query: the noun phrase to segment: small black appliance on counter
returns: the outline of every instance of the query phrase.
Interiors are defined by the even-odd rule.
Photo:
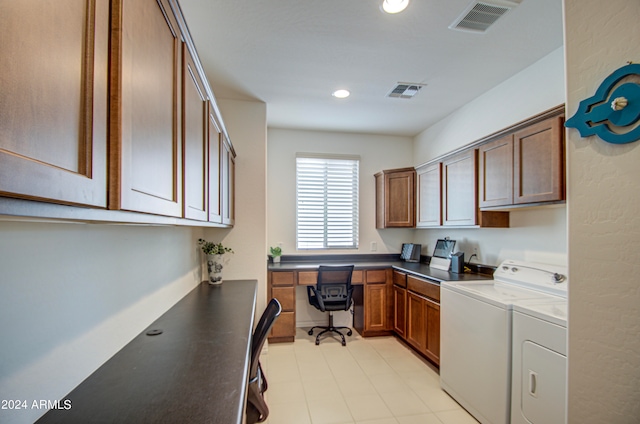
[[[464,252],[456,252],[451,255],[451,272],[454,273],[464,273]]]

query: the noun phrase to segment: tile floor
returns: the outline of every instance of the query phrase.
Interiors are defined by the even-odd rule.
[[[305,329],[298,328],[295,343],[270,344],[261,359],[269,385],[265,394],[270,408],[268,424],[477,424],[476,420],[463,409],[439,387],[439,376],[431,365],[393,337],[362,338],[355,332],[347,341],[347,347],[342,347],[338,339],[324,338],[319,346],[315,346],[315,336],[309,336]]]

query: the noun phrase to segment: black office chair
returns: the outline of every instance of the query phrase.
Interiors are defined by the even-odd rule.
[[[269,410],[264,398],[264,393],[267,389],[267,381],[261,366],[259,359],[266,338],[274,323],[282,311],[282,307],[277,299],[273,298],[270,301],[262,315],[253,333],[251,347],[251,360],[249,376],[249,382],[246,412],[246,424],[252,424],[262,422],[266,420],[269,414]]]
[[[313,331],[317,328],[323,330],[316,337],[315,345],[319,345],[321,336],[326,333],[336,333],[341,337],[343,346],[346,346],[346,341],[344,335],[338,330],[347,330],[347,336],[352,336],[352,329],[348,327],[335,327],[333,324],[333,311],[349,310],[352,303],[353,288],[351,284],[353,265],[345,266],[320,266],[318,272],[317,283],[315,287],[311,286],[307,286],[309,303],[317,309],[323,312],[329,312],[329,326],[315,326],[310,329],[308,334],[313,336]]]

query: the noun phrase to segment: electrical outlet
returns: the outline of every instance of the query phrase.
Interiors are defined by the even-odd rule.
[[[377,242],[374,241],[370,243],[370,249],[373,253],[373,251],[377,251]]]

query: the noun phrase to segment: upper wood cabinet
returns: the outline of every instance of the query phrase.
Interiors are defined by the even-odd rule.
[[[111,108],[111,127],[112,147],[110,155],[111,181],[109,205],[110,209],[120,209],[179,217],[183,215],[182,204],[182,144],[180,127],[181,71],[181,33],[168,0],[139,0],[135,1],[114,1],[112,5]]]
[[[109,0],[97,0],[90,2],[59,0],[55,2],[37,2],[7,1],[0,2],[0,27],[3,32],[0,53],[0,195],[58,203],[107,208],[107,120],[109,24]]]
[[[183,128],[183,161],[184,177],[183,181],[184,207],[183,217],[204,221],[209,219],[208,212],[209,180],[207,172],[208,164],[208,136],[207,132],[208,116],[208,103],[204,85],[196,68],[195,61],[188,49],[183,46],[183,100],[182,104],[183,112],[182,124]]]
[[[208,200],[208,221],[216,223],[222,223],[221,182],[222,146],[222,131],[219,124],[212,104],[209,102],[207,128],[208,146],[208,185],[209,189]]]
[[[221,168],[220,191],[222,218],[222,224],[229,226],[235,225],[235,151],[226,137],[222,134],[221,149]]]
[[[476,149],[469,149],[443,160],[442,165],[443,225],[448,226],[468,226],[477,224],[477,153]]]
[[[564,179],[563,154],[564,148],[562,116],[555,116],[521,128],[513,133],[479,146],[479,195],[481,208],[489,208],[559,201],[564,200]]]
[[[524,204],[565,200],[564,176],[564,137],[563,116],[558,116],[535,124],[516,132],[514,138],[514,204]]]
[[[414,168],[403,168],[401,169],[386,170],[375,174],[376,190],[376,228],[409,227],[415,227],[415,181],[416,173]]]
[[[442,226],[442,163],[438,162],[433,164],[423,166],[416,169],[417,175],[417,200],[416,227],[420,228]]]

